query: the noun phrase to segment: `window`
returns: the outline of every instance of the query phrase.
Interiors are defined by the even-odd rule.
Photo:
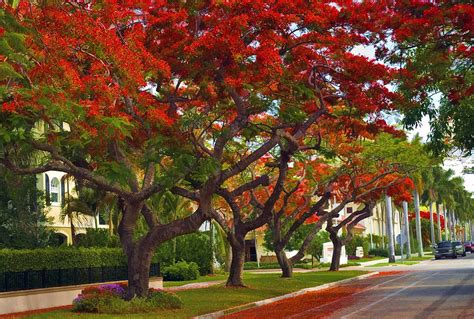
[[[51,181],[50,192],[50,197],[51,203],[59,203],[59,188],[60,183],[58,179],[57,178],[53,178]]]

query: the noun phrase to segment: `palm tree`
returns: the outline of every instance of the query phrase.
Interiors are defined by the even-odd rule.
[[[96,229],[97,227],[97,218],[102,211],[109,211],[109,228],[113,228],[110,222],[111,218],[110,215],[116,203],[116,197],[106,192],[100,191],[83,186],[81,182],[76,180],[76,196],[72,196],[68,193],[63,193],[63,200],[60,218],[63,223],[66,219],[69,221],[71,230],[72,244],[76,246],[77,242],[76,225],[81,224],[86,221],[87,217],[93,217]],[[70,177],[66,175],[64,178],[65,183],[69,183]]]
[[[390,196],[386,195],[385,197],[386,209],[386,213],[387,221],[386,226],[388,239],[389,251],[389,263],[394,263],[395,261],[395,256],[394,241],[393,232],[392,211],[392,200]]]
[[[438,202],[442,204],[444,212],[445,224],[447,223],[447,206],[451,204],[451,199],[449,195],[451,191],[451,185],[450,180],[454,175],[454,171],[450,169],[446,170],[441,169],[441,170],[436,172],[440,174],[436,176],[437,180],[435,180],[435,191],[437,195]],[[448,230],[445,226],[445,239],[448,239],[447,234],[448,236]],[[439,232],[441,235],[441,226],[439,220]],[[441,211],[438,212],[441,213]]]
[[[433,245],[435,242],[434,217],[433,219],[433,202],[436,202],[436,195],[434,189],[434,172],[435,167],[431,167],[426,169],[421,173],[423,181],[425,186],[424,191],[421,198],[423,203],[428,204],[430,215],[430,232],[431,244]]]
[[[149,200],[148,205],[151,211],[161,217],[160,223],[167,223],[190,214],[193,210],[191,208],[191,202],[187,200],[180,196],[175,195],[169,191],[165,191],[155,195]],[[174,237],[172,241],[173,245],[172,258],[172,264],[176,263],[176,237]]]

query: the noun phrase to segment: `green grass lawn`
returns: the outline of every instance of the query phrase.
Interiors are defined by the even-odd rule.
[[[350,260],[358,263],[364,262],[367,262],[377,260],[385,259],[387,257],[385,257],[376,256],[371,258],[367,257],[366,257],[358,259]]]
[[[434,258],[434,256],[432,255],[426,256],[426,255],[422,257],[416,256],[412,256],[407,260],[412,261],[420,261],[429,260]]]
[[[28,318],[58,319],[67,318],[181,318],[189,318],[198,315],[225,309],[247,303],[281,295],[302,289],[357,276],[366,273],[361,271],[319,272],[295,273],[293,278],[289,279],[282,279],[279,274],[256,274],[244,273],[245,282],[250,288],[226,288],[220,285],[214,287],[181,291],[175,293],[181,298],[184,303],[184,307],[179,310],[167,311],[162,311],[155,313],[130,315],[124,316],[116,315],[78,314],[65,310],[54,311],[46,313],[29,316]]]
[[[402,261],[398,261],[394,263],[387,263],[389,262],[383,263],[379,263],[372,265],[366,267],[379,267],[390,266],[407,265],[412,265],[420,263],[416,261],[406,261],[400,262]]]
[[[227,275],[221,274],[218,274],[214,275],[200,276],[198,279],[189,281],[164,281],[163,284],[164,287],[171,287],[180,286],[193,283],[197,283],[214,281],[225,280],[227,279]]]

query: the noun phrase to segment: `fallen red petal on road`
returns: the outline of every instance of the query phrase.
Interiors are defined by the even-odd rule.
[[[366,289],[372,285],[363,281],[356,281],[349,286],[345,286],[330,288],[315,292],[311,292],[295,297],[278,301],[264,306],[249,309],[236,313],[225,316],[226,319],[259,318],[286,318],[293,316],[303,318],[326,318],[339,309],[349,306],[355,303],[355,299],[353,295]],[[375,276],[388,276],[399,275],[403,271],[390,271],[378,274]]]

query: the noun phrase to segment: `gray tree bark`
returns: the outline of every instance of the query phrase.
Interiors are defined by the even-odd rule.
[[[393,237],[393,231],[392,210],[392,204],[391,197],[386,195],[385,197],[386,209],[386,231],[388,239],[389,256],[389,260],[390,264],[395,262],[395,249]]]
[[[449,236],[448,238],[449,231],[448,226],[448,217],[447,210],[445,205],[443,205],[444,213],[444,222],[445,234],[445,238],[443,239],[448,240]]]
[[[441,217],[440,219],[441,213],[440,209],[440,205],[437,201],[436,206],[437,217],[438,237],[438,241],[442,241],[441,224]]]
[[[429,202],[430,221],[430,229],[431,241],[431,245],[434,245],[435,243],[435,236],[434,225],[433,208],[433,203],[431,202]]]
[[[416,218],[416,234],[418,245],[418,254],[421,258],[423,255],[423,247],[421,229],[420,209],[419,202],[419,194],[415,187],[414,196],[414,202]]]
[[[407,258],[411,258],[411,251],[410,232],[409,226],[408,211],[408,204],[405,200],[402,204],[403,206],[403,213],[404,217],[405,231],[407,239]]]
[[[457,224],[456,217],[453,210],[452,212],[451,210],[452,224],[451,222],[452,228],[453,240],[457,240],[456,225]]]

